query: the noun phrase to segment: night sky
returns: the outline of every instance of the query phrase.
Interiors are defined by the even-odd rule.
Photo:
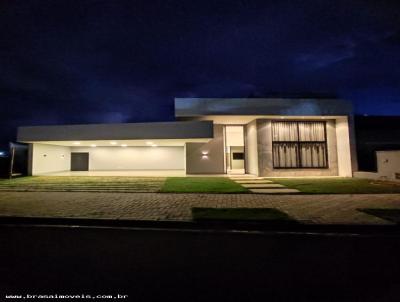
[[[283,95],[332,94],[353,101],[357,114],[382,115],[400,114],[400,6],[394,1],[234,1],[170,1],[166,0],[126,1],[109,0],[105,1],[30,1],[0,0],[0,128],[0,146],[15,138],[16,126],[27,125],[74,123],[106,123],[173,120],[173,97],[261,97]]]

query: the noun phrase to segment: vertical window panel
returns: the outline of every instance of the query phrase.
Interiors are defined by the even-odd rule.
[[[299,141],[321,141],[321,142],[325,141],[325,123],[323,122],[298,122],[299,132]]]
[[[297,143],[281,143],[277,144],[273,144],[273,163],[274,167],[281,168],[294,168],[298,167],[298,147]]]

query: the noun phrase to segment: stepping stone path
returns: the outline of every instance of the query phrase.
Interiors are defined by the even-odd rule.
[[[240,176],[235,177],[234,175],[229,178],[244,187],[249,189],[252,193],[271,194],[286,194],[299,193],[300,191],[296,189],[291,189],[284,186],[284,185],[273,183],[273,181],[266,179],[262,177],[254,177],[250,176],[246,177]]]
[[[285,188],[285,186],[281,185],[282,184],[266,183],[256,183],[244,184],[240,183],[243,187],[251,189],[264,188]]]

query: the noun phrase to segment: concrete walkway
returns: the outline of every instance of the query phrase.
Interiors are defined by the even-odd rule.
[[[296,189],[292,189],[280,184],[274,183],[273,181],[266,179],[262,177],[249,176],[243,177],[232,176],[229,178],[244,187],[249,189],[252,193],[271,194],[287,194],[300,193],[300,191]]]
[[[319,223],[328,224],[391,224],[391,222],[357,211],[357,208],[395,208],[400,209],[400,194],[350,195],[280,195],[258,194],[175,194],[153,193],[114,193],[66,192],[0,192],[0,216],[54,217],[94,218],[117,219],[162,220],[171,220],[180,221],[191,220],[191,207],[233,207],[276,208],[285,212],[294,218],[303,222],[313,224]]]

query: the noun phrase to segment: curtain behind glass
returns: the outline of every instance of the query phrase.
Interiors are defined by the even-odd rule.
[[[298,122],[299,132],[299,141],[325,141],[325,123],[323,122]]]
[[[300,148],[301,166],[305,168],[318,168],[325,167],[327,164],[326,151],[326,147],[325,143],[301,143]]]
[[[328,167],[327,158],[327,150],[325,130],[325,122],[313,121],[277,121],[272,123],[273,155],[273,166],[276,168],[323,168]]]
[[[298,141],[298,135],[297,124],[292,122],[273,122],[272,125],[273,141]]]
[[[296,143],[279,143],[273,145],[273,166],[277,168],[295,168],[299,166],[298,159],[298,144]]]

